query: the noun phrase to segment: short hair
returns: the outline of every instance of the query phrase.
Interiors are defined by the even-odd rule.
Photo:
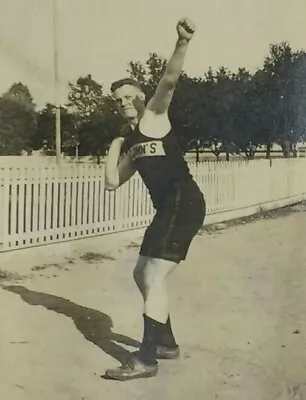
[[[139,82],[131,78],[123,78],[112,83],[111,87],[111,91],[112,93],[121,87],[125,85],[128,85],[133,86],[137,88],[142,91],[144,91],[139,83]]]

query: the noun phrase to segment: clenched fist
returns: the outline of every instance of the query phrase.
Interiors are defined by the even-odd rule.
[[[190,19],[186,18],[181,18],[183,19],[180,19],[177,25],[177,30],[179,38],[180,39],[184,39],[188,41],[190,41],[195,31],[195,25]]]

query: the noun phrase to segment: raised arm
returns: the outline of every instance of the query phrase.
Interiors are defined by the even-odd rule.
[[[163,114],[167,112],[171,102],[175,88],[181,74],[183,65],[189,42],[194,34],[195,26],[193,22],[186,18],[183,18],[178,22],[177,27],[178,39],[173,53],[166,66],[165,72],[159,83],[154,95],[147,105],[147,109],[157,114]]]

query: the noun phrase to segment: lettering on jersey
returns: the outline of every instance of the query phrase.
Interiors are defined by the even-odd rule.
[[[131,147],[130,151],[129,151],[132,156],[132,159],[135,160],[139,158],[145,157],[156,156],[165,156],[165,152],[164,147],[162,141],[154,140],[155,141],[150,141],[142,143],[135,144],[135,145]]]

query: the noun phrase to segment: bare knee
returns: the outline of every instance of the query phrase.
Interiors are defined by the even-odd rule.
[[[151,265],[152,266],[148,265],[144,268],[140,268],[136,266],[133,272],[133,277],[136,284],[143,294],[147,293],[150,289],[151,287],[155,286],[159,286],[164,283],[165,278],[164,274],[161,273]]]
[[[147,261],[147,258],[142,256],[140,256],[138,260],[137,264],[133,272],[133,277],[138,287],[141,286],[143,286],[144,278],[144,272]]]
[[[144,276],[143,271],[137,269],[137,267],[136,267],[133,272],[133,276],[134,280],[138,286],[142,284],[144,280]]]
[[[145,296],[151,288],[164,286],[167,276],[174,270],[177,265],[176,263],[165,260],[144,257],[140,256],[136,266],[133,272],[133,277],[138,287],[143,295]]]

